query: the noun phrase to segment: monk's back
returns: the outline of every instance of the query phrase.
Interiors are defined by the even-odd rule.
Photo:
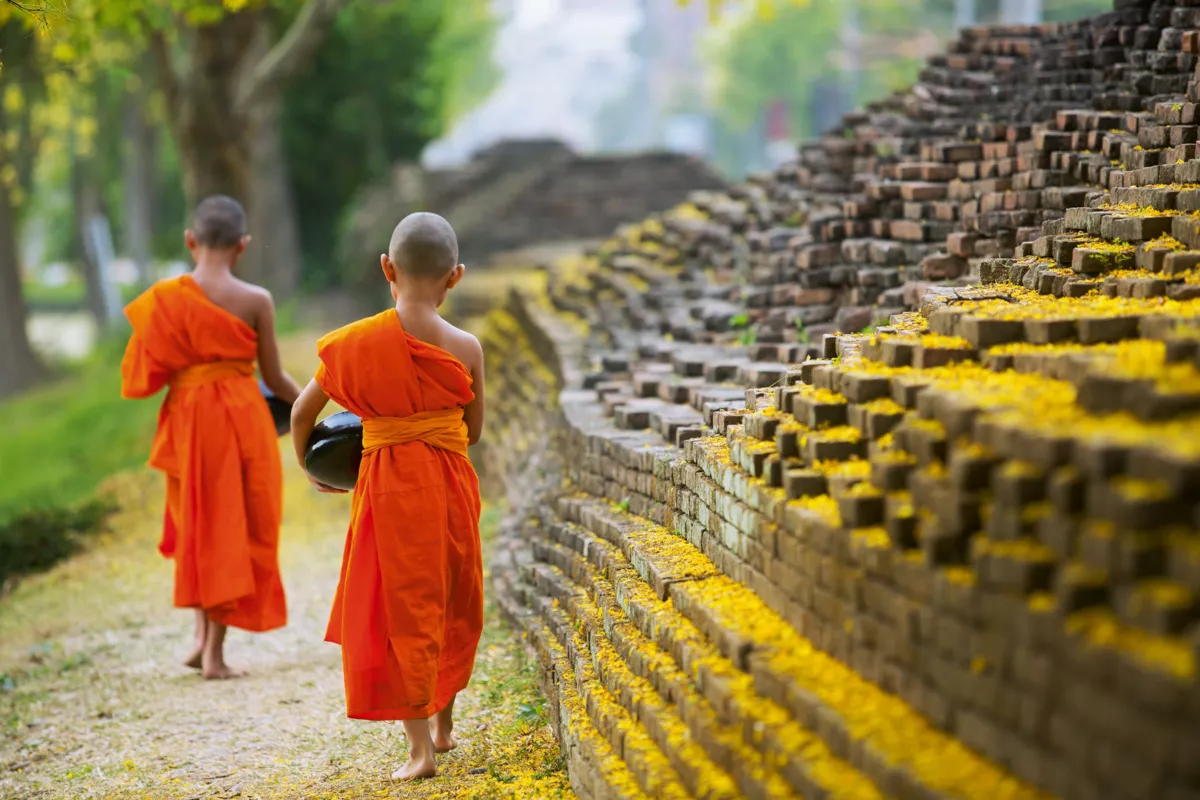
[[[198,271],[192,274],[192,279],[211,303],[243,321],[252,329],[257,329],[260,310],[266,295],[265,290],[226,274],[222,275],[209,275]]]
[[[213,302],[190,274],[157,282],[127,306],[126,314],[134,330],[138,347],[127,352],[123,373],[125,380],[124,393],[126,397],[145,397],[155,394],[179,372],[195,365],[213,362],[252,362],[257,358],[258,334],[244,319]],[[144,353],[149,362],[142,363],[139,353]]]
[[[465,406],[473,398],[471,373],[452,352],[437,345],[422,341],[405,330],[396,311],[390,310],[346,326],[327,335],[317,343],[322,363],[317,380],[329,386],[329,397],[360,417],[406,417],[417,413]]]
[[[422,344],[438,348],[450,354],[464,364],[468,363],[471,356],[473,337],[449,323],[436,313],[428,314],[409,313],[406,309],[400,308],[395,311],[399,316],[401,325],[411,338]]]

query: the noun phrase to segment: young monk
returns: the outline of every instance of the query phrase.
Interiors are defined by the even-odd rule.
[[[250,240],[242,207],[230,197],[212,196],[200,203],[184,238],[196,264],[193,273],[158,282],[124,309],[133,329],[122,363],[123,397],[144,398],[170,387],[161,409],[149,464],[167,475],[167,501],[160,552],[175,563],[174,605],[195,610],[195,647],[185,664],[213,680],[240,676],[224,662],[224,642],[227,625],[259,633],[285,626],[288,613],[276,559],[282,512],[282,473],[276,428],[254,376],[256,360],[264,382],[282,401],[293,402],[300,387],[281,367],[275,334],[272,296],[263,288],[238,280],[232,272]]]
[[[455,234],[447,221],[435,214],[419,213],[406,217],[396,228],[381,262],[396,308],[336,330],[317,342],[321,366],[292,409],[292,433],[297,457],[303,466],[306,444],[318,415],[330,400],[363,418],[364,453],[353,497],[350,526],[326,640],[341,645],[349,718],[402,721],[410,744],[408,761],[392,778],[406,780],[436,776],[435,754],[454,749],[452,714],[455,696],[468,684],[482,627],[483,595],[479,530],[480,501],[477,477],[467,456],[467,446],[479,440],[484,418],[483,355],[477,339],[445,322],[436,311],[463,276]]]

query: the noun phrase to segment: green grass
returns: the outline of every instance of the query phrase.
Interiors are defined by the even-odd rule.
[[[35,311],[46,310],[73,310],[86,308],[86,286],[81,279],[74,278],[62,285],[50,287],[36,282],[23,282],[22,293],[28,308]],[[126,303],[136,297],[143,287],[135,285],[120,287],[121,301]]]
[[[72,505],[90,497],[103,479],[118,471],[137,465],[147,459],[160,400],[130,401],[121,399],[120,361],[124,336],[117,340],[105,340],[88,360],[61,370],[59,376],[46,385],[0,404],[0,421],[5,433],[0,439],[0,463],[20,465],[18,469],[6,470],[5,479],[0,482],[0,526],[8,523],[16,515],[33,509],[57,508]]]
[[[0,404],[0,463],[11,465],[0,482],[0,584],[13,574],[42,569],[76,550],[82,536],[101,527],[113,507],[95,492],[106,477],[145,462],[153,436],[159,400],[131,401],[121,399],[119,367],[124,338],[104,341],[87,361],[59,368],[57,377],[43,386]]]

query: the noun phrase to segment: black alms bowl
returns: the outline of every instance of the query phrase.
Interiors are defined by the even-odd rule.
[[[307,443],[305,455],[305,465],[309,474],[322,484],[337,489],[354,490],[363,453],[363,432],[361,418],[347,411],[342,411],[331,415],[316,425]]]
[[[290,419],[292,406],[275,396],[267,386],[264,381],[259,379],[259,388],[270,411],[279,437],[285,435],[290,431]]]

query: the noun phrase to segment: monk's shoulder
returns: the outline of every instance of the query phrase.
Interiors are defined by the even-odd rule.
[[[184,274],[161,278],[153,282],[139,295],[138,300],[142,298],[160,300],[175,296],[185,295],[191,287],[195,285],[189,275]]]
[[[478,340],[474,335],[447,322],[446,326],[447,338],[447,345],[445,349],[457,358],[465,365],[474,370],[482,360],[482,348]]]
[[[350,323],[326,334],[319,339],[317,345],[319,354],[333,351],[347,344],[357,345],[378,335],[383,327],[382,323],[386,315],[396,313],[391,310],[380,314]]]
[[[272,301],[272,296],[269,290],[264,287],[240,279],[234,278],[229,287],[230,292],[242,297],[260,302],[268,302]]]
[[[168,313],[180,307],[180,303],[185,300],[188,287],[186,275],[161,278],[151,284],[125,306],[125,315],[132,324],[135,330],[140,330],[149,325],[152,320],[160,317],[163,312]]]

